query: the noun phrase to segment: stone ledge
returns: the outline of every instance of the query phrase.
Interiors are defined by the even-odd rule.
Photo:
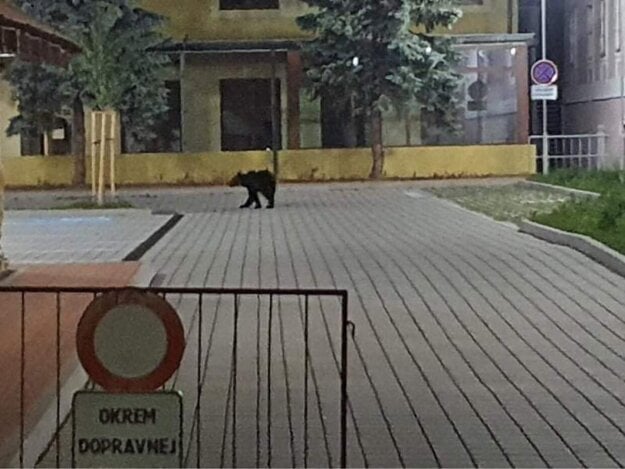
[[[569,247],[578,251],[585,255],[617,274],[625,277],[625,256],[590,237],[583,235],[567,232],[526,220],[519,222],[519,228],[520,232],[528,234],[548,242]]]
[[[594,192],[576,189],[563,186],[554,185],[550,184],[526,180],[521,183],[526,186],[549,189],[557,190],[581,196],[586,197],[598,198],[601,194]]]

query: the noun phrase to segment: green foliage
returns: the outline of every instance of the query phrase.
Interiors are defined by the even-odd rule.
[[[68,82],[85,104],[97,110],[109,108],[120,111],[126,129],[132,140],[139,142],[153,139],[156,122],[162,117],[167,109],[167,91],[164,85],[163,72],[169,61],[165,55],[153,51],[153,47],[163,43],[164,39],[160,32],[163,18],[139,8],[134,0],[16,0],[15,3],[32,16],[52,26],[77,44],[82,52],[75,57],[68,70]]]
[[[552,171],[549,175],[535,175],[530,179],[541,182],[569,187],[577,189],[601,193],[606,193],[612,191],[625,191],[625,171],[609,170],[594,171],[570,169]]]
[[[23,133],[35,135],[54,129],[59,118],[68,119],[71,115],[70,106],[74,91],[68,78],[68,71],[52,65],[27,63],[17,60],[10,67],[7,74],[8,81],[13,85],[12,98],[18,102],[18,109],[19,115],[11,119],[7,131],[7,135],[15,135]]]
[[[400,108],[410,103],[434,115],[441,124],[453,124],[456,106],[456,92],[460,77],[452,68],[459,58],[449,38],[432,34],[436,28],[451,28],[461,14],[452,0],[303,0],[307,4],[314,8],[313,12],[299,17],[297,21],[301,28],[314,34],[314,39],[303,43],[308,87],[313,97],[325,94],[351,103],[357,112],[368,114],[385,110],[392,106]],[[353,58],[358,57],[358,63],[354,64]]]
[[[531,218],[535,221],[559,229],[589,236],[625,254],[625,171],[594,171],[572,170],[557,170],[546,176],[538,175],[532,178],[542,182],[601,193],[600,198],[587,198],[565,204],[552,213],[537,215]]]

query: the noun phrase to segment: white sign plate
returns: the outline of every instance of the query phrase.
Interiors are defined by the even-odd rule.
[[[73,429],[72,446],[72,467],[94,468],[99,467],[121,468],[132,467],[182,467],[182,398],[178,392],[165,392],[122,394],[99,392],[81,391],[74,394],[72,410]]]
[[[531,90],[531,99],[535,101],[554,101],[558,99],[558,85],[532,85]]]

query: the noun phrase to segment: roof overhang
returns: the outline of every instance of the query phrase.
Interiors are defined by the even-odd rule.
[[[495,44],[508,43],[513,44],[524,43],[529,46],[535,45],[535,37],[534,33],[517,33],[513,34],[478,34],[456,35],[452,36],[454,40],[457,44]]]
[[[299,45],[297,41],[285,40],[269,40],[265,41],[222,41],[188,42],[185,41],[163,45],[154,49],[166,53],[180,53],[191,54],[195,53],[206,54],[245,53],[258,53],[285,52],[299,49]]]
[[[301,41],[293,40],[238,41],[185,41],[170,43],[154,48],[154,50],[166,53],[201,54],[259,53],[284,52],[300,49],[300,44],[306,40],[302,39]],[[456,44],[500,44],[504,43],[513,44],[523,43],[529,45],[533,45],[535,41],[534,34],[522,34],[482,34],[454,35],[450,36]]]

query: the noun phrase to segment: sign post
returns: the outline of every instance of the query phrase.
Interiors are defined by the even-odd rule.
[[[542,103],[543,113],[543,117],[542,121],[543,125],[543,149],[542,153],[543,167],[543,174],[549,174],[549,149],[548,126],[548,107],[547,100],[543,100]],[[547,19],[546,17],[547,13],[546,0],[541,0],[541,37],[542,61],[539,61],[546,65],[539,66],[536,63],[532,70],[534,73],[534,67],[538,71],[544,67],[547,68]],[[549,85],[554,84],[557,80],[557,67],[556,69],[556,74],[550,78],[549,83],[543,83],[541,79],[535,84],[540,84]],[[531,76],[535,79],[533,72]]]
[[[184,331],[181,321],[174,309],[162,297],[137,289],[126,289],[106,293],[96,298],[87,308],[80,320],[77,331],[77,348],[79,360],[91,378],[104,392],[83,391],[75,393],[72,408],[72,467],[182,467],[182,398],[178,392],[154,392],[164,385],[179,367],[185,347]]]

